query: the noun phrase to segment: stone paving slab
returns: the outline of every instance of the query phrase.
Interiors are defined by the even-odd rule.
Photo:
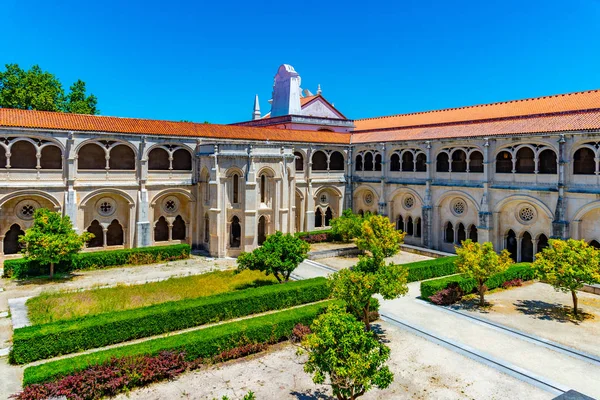
[[[30,297],[22,297],[20,298],[9,299],[8,302],[10,310],[13,328],[14,329],[20,328],[31,325],[30,321],[27,314],[27,309],[26,302]]]

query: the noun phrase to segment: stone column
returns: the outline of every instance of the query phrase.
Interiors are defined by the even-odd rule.
[[[490,159],[489,149],[490,145],[488,138],[484,138],[484,151],[483,158],[484,171],[483,190],[478,219],[479,219],[477,228],[478,232],[478,242],[487,242],[492,240],[492,231],[493,227],[492,214],[490,210],[490,200],[489,189],[492,173],[491,169],[492,163]]]
[[[387,153],[386,146],[383,142],[381,145],[381,151],[382,157],[381,166],[382,172],[380,180],[380,196],[378,206],[378,213],[384,216],[387,216],[386,189],[385,183],[387,179]]]
[[[315,202],[313,190],[312,185],[312,147],[310,147],[307,153],[308,160],[307,183],[307,190],[306,211],[306,215],[307,221],[306,228],[309,232],[314,230],[315,214]]]
[[[344,209],[353,209],[353,156],[352,147],[348,147],[347,151],[346,174],[346,183],[345,187],[346,187],[344,195],[345,196],[344,201]],[[340,210],[341,213],[344,210]]]
[[[137,223],[136,225],[137,247],[144,247],[152,245],[151,230],[151,224],[149,220],[149,197],[148,192],[145,186],[148,176],[148,171],[147,158],[145,157],[146,143],[146,138],[144,135],[141,139],[139,146],[139,153],[140,157],[138,166],[139,182],[140,187],[137,196]]]
[[[567,239],[569,235],[568,228],[568,222],[566,216],[566,208],[567,200],[565,194],[565,164],[567,163],[566,142],[564,134],[561,134],[558,142],[559,146],[558,163],[559,161],[558,170],[558,183],[557,187],[558,191],[558,196],[557,203],[552,224],[552,237],[563,239]]]
[[[75,160],[76,154],[75,154],[73,133],[70,131],[66,142],[64,159],[67,163],[63,167],[63,169],[65,176],[66,187],[64,199],[64,205],[63,214],[69,217],[72,223],[74,231],[79,232],[79,227],[77,218],[78,214],[77,209],[77,196],[74,187],[75,175],[76,171],[75,164]]]
[[[243,251],[250,251],[258,246],[257,238],[258,208],[257,188],[256,175],[253,153],[253,146],[249,145],[247,150],[248,154],[247,163],[247,170],[245,186],[244,201],[244,222],[243,226],[244,238]]]
[[[516,238],[517,242],[517,262],[521,262],[521,249],[522,237],[518,237]]]
[[[422,209],[422,238],[423,246],[427,248],[435,248],[433,243],[432,232],[433,215],[431,191],[432,175],[432,159],[431,142],[427,141],[426,144],[426,154],[427,158],[426,163],[426,185],[424,203]]]

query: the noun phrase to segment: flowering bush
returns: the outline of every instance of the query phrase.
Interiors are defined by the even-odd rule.
[[[449,305],[454,303],[460,300],[464,293],[460,286],[456,283],[452,283],[446,288],[437,292],[429,298],[434,304],[441,305]]]
[[[305,236],[301,236],[300,239],[308,243],[317,243],[331,241],[328,234],[326,233],[320,233],[316,234],[310,234]]]
[[[310,327],[307,326],[303,324],[299,323],[293,328],[290,340],[295,343],[298,343],[302,341],[306,335],[311,333]]]
[[[502,286],[505,289],[512,287],[518,287],[522,286],[523,282],[523,280],[519,278],[517,278],[515,279],[509,280],[503,283]]]

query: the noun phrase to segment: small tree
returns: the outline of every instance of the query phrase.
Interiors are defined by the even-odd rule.
[[[58,213],[41,208],[34,211],[34,219],[33,226],[26,231],[25,235],[20,237],[20,243],[24,245],[23,252],[28,260],[37,260],[41,265],[50,265],[50,279],[54,274],[54,265],[64,261],[70,261],[74,255],[79,252],[87,241],[93,238],[93,234],[86,232],[80,235],[73,231],[72,225],[68,216],[62,216]]]
[[[331,221],[332,234],[336,237],[340,237],[342,241],[347,242],[359,236],[362,231],[362,227],[363,217],[357,214],[354,214],[351,209],[347,209],[343,211],[342,216],[335,218]]]
[[[537,254],[533,267],[538,277],[552,285],[555,289],[565,292],[571,292],[573,302],[574,316],[578,315],[578,305],[577,290],[581,289],[584,283],[591,284],[600,283],[600,252],[582,240],[555,240],[551,239],[548,246],[542,252]]]
[[[389,300],[397,298],[408,292],[407,281],[408,270],[401,266],[391,264],[387,266],[383,266],[372,272],[366,272],[355,268],[354,270],[344,269],[330,276],[330,281],[333,297],[344,301],[348,310],[358,319],[363,321],[366,330],[370,330],[370,324],[371,300],[375,294],[380,294],[384,299]]]
[[[268,274],[273,274],[280,283],[288,281],[291,273],[307,256],[310,246],[308,243],[290,234],[283,234],[279,231],[274,234],[268,236],[262,246],[249,253],[243,253],[237,258],[238,272],[245,269],[262,271]]]
[[[485,302],[484,295],[486,290],[485,281],[493,275],[505,271],[512,262],[510,254],[507,250],[503,250],[499,256],[495,251],[491,242],[486,242],[481,244],[468,239],[462,242],[462,247],[456,247],[457,258],[455,262],[458,272],[476,280],[480,300],[479,301],[480,306],[484,306]]]
[[[400,231],[396,230],[394,224],[385,216],[374,215],[364,219],[362,223],[362,231],[356,242],[359,249],[368,251],[372,253],[379,250],[384,257],[390,257],[399,252],[400,246],[404,240],[405,233]]]
[[[308,353],[308,360],[303,369],[312,375],[313,382],[322,385],[329,376],[334,395],[339,400],[354,400],[361,396],[374,387],[381,389],[387,388],[393,380],[393,374],[384,363],[389,359],[390,349],[376,338],[374,333],[365,331],[361,323],[352,316],[344,311],[342,307],[334,305],[329,307],[326,313],[316,319],[311,327],[312,333],[306,336],[302,342],[302,346]]]

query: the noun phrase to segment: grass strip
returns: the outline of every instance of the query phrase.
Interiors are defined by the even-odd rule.
[[[446,288],[452,283],[457,283],[464,292],[466,294],[472,293],[476,290],[477,284],[476,280],[471,278],[467,278],[461,275],[457,275],[421,282],[420,288],[422,299],[429,300],[431,296]],[[492,276],[485,283],[489,291],[490,290],[500,287],[504,282],[518,278],[525,281],[534,279],[535,275],[530,263],[520,263],[513,265],[503,272]]]
[[[329,301],[293,309],[281,311],[276,313],[228,323],[204,329],[121,347],[78,356],[29,367],[24,370],[23,386],[51,381],[85,369],[91,366],[104,364],[115,358],[146,355],[153,356],[158,354],[162,351],[184,351],[187,360],[212,357],[225,351],[250,343],[274,343],[285,339],[289,337],[294,326],[299,323],[310,325],[316,316],[334,301]]]
[[[76,319],[15,329],[13,340],[13,346],[9,355],[9,362],[16,364],[22,364],[89,349],[184,329],[210,323],[319,301],[329,297],[330,291],[325,277],[248,289],[190,300],[164,303],[143,308],[96,315]]]

